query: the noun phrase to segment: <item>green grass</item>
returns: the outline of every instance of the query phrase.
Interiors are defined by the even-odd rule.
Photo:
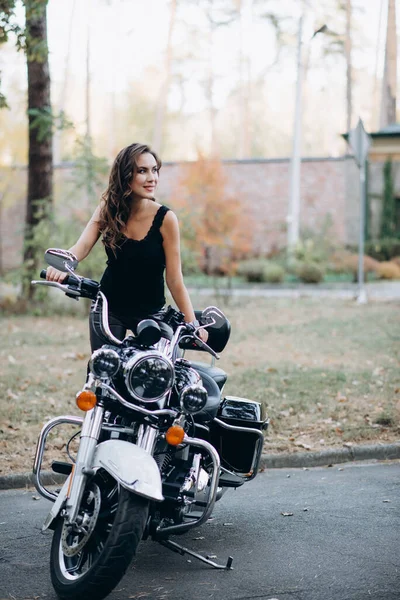
[[[305,447],[316,448],[352,443],[393,442],[400,438],[400,326],[399,307],[397,303],[371,303],[361,306],[354,302],[338,300],[251,298],[206,298],[193,294],[195,308],[203,308],[209,304],[220,305],[232,323],[231,340],[217,365],[230,375],[223,393],[254,399],[264,403],[272,422],[266,440],[266,451],[296,451]],[[2,342],[0,353],[0,474],[12,471],[31,470],[37,436],[44,422],[54,416],[62,414],[79,414],[74,402],[75,395],[84,382],[89,351],[87,319],[68,317],[9,316],[0,320]],[[204,360],[206,356],[187,353],[188,358]],[[56,435],[53,449],[60,447],[60,435]]]

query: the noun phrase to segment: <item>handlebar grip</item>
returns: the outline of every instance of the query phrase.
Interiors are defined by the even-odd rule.
[[[40,278],[45,279],[46,279],[47,269],[42,269],[40,273]],[[70,276],[68,274],[65,279],[64,279],[62,283],[66,285],[70,282],[69,281]]]

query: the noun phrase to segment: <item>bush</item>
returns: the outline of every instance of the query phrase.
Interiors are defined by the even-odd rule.
[[[400,256],[400,239],[396,238],[385,238],[380,240],[368,241],[365,244],[365,254],[366,254],[379,261],[388,261],[395,257]],[[354,250],[357,251],[356,247]]]
[[[324,272],[323,268],[319,265],[313,262],[306,262],[300,263],[296,266],[296,275],[302,282],[307,283],[320,283],[324,278]]]
[[[198,275],[201,271],[199,264],[199,258],[197,253],[190,248],[183,242],[181,248],[181,253],[182,271],[185,276],[190,275]]]
[[[354,254],[344,250],[342,251],[338,251],[333,254],[330,259],[330,269],[336,273],[350,273],[356,276],[358,272],[358,264],[359,258],[358,254]],[[365,274],[370,273],[376,273],[379,266],[379,262],[370,256],[364,254],[363,261],[363,269]]]
[[[386,261],[384,262],[378,263],[377,274],[380,279],[400,279],[400,266],[393,261]]]
[[[285,272],[281,266],[271,261],[262,258],[258,259],[252,259],[240,262],[237,268],[237,274],[249,282],[265,283],[279,283],[283,280]]]
[[[285,273],[283,267],[275,263],[270,262],[265,265],[264,276],[264,281],[268,283],[282,283]]]
[[[395,256],[397,257],[392,258],[390,262],[392,262],[396,264],[400,267],[400,256]]]

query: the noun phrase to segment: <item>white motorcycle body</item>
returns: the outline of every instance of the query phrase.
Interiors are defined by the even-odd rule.
[[[108,472],[121,486],[135,494],[159,502],[163,501],[161,475],[154,458],[146,451],[132,443],[120,440],[108,440],[97,445],[95,452],[92,468],[94,472],[101,468]],[[68,493],[70,486],[71,474],[64,483],[42,528],[42,532],[49,528],[54,520],[58,515],[68,497]]]

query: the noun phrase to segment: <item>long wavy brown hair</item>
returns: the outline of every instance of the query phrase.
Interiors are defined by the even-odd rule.
[[[153,155],[156,161],[158,168],[161,168],[161,161],[157,155],[149,146],[137,142],[126,147],[120,151],[115,159],[111,169],[108,186],[106,190],[102,195],[102,199],[99,222],[99,227],[104,245],[109,248],[115,253],[121,242],[123,237],[122,233],[125,228],[131,212],[133,198],[130,185],[137,168],[136,158],[144,153],[149,153]]]

